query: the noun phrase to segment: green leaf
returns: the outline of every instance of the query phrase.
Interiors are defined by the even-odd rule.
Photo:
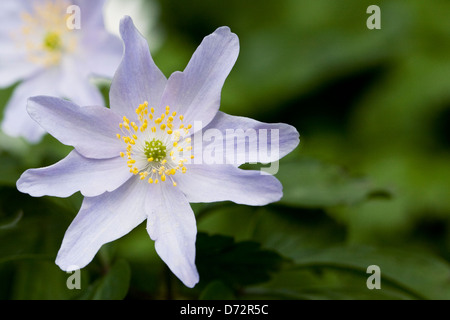
[[[20,300],[62,300],[73,299],[79,294],[79,290],[69,290],[66,285],[67,279],[70,275],[60,270],[54,262],[54,259],[33,259],[31,260],[15,261],[14,281],[12,288],[11,299]]]
[[[417,297],[408,292],[386,282],[382,282],[381,290],[369,290],[366,285],[368,274],[361,273],[357,273],[352,270],[331,268],[289,268],[276,274],[270,282],[262,285],[244,289],[242,299],[291,299],[314,300],[384,300],[413,299]]]
[[[219,280],[229,286],[242,286],[268,281],[272,273],[278,270],[284,260],[281,256],[272,251],[262,249],[259,243],[250,241],[244,241],[236,243],[233,238],[219,235],[208,235],[204,233],[198,233],[197,238],[197,255],[196,262],[202,284],[215,280]]]
[[[18,211],[16,215],[11,220],[6,222],[2,222],[2,224],[0,224],[0,230],[5,230],[13,228],[19,223],[23,216],[23,211]]]
[[[368,179],[351,177],[343,168],[338,166],[329,164],[325,164],[315,160],[307,159],[300,160],[282,163],[277,177],[283,184],[284,195],[280,203],[287,205],[299,207],[319,208],[342,205],[352,205],[366,200],[372,197],[390,197],[389,191],[377,189]]]
[[[344,243],[346,234],[345,229],[321,210],[282,208],[277,211],[272,207],[267,208],[261,208],[258,212],[253,221],[253,235],[252,239],[259,242],[265,248],[275,251],[285,257],[292,259],[297,259],[325,249],[331,245],[341,244]]]
[[[383,248],[359,246],[352,247],[340,246],[321,251],[295,260],[297,267],[302,268],[326,268],[352,270],[367,278],[371,274],[366,274],[368,266],[375,265],[380,266],[381,274],[381,290],[383,290],[383,283],[395,287],[412,296],[422,299],[450,299],[450,265],[446,262],[430,254],[409,249],[403,249]],[[364,281],[361,286],[365,285]]]
[[[74,213],[56,205],[47,198],[34,198],[18,192],[16,188],[0,187],[0,218],[7,221],[0,229],[0,263],[5,270],[12,268],[8,289],[4,294],[9,299],[71,299],[80,293],[75,290],[69,290],[66,285],[67,274],[59,269],[54,262],[65,231]]]
[[[33,198],[19,192],[14,188],[0,187],[0,217],[4,217],[9,221],[8,228],[0,228],[0,241],[3,245],[0,248],[0,262],[11,261],[17,258],[18,259],[43,256],[51,257],[55,257],[66,228],[74,214],[61,207],[53,205],[47,198]]]
[[[209,283],[201,293],[199,297],[199,300],[235,300],[236,298],[235,294],[231,288],[220,281],[214,281],[210,283]]]
[[[128,264],[125,260],[121,259],[116,262],[108,271],[106,275],[94,282],[88,290],[86,294],[82,296],[82,299],[97,300],[119,300],[124,299],[128,292],[130,281],[131,275],[130,268]]]
[[[253,294],[257,297],[303,299],[416,299],[420,298],[435,299],[448,299],[450,291],[450,267],[448,263],[429,253],[405,246],[401,249],[391,248],[385,245],[381,247],[349,246],[345,245],[345,229],[326,215],[324,212],[286,208],[283,213],[272,207],[260,210],[253,221],[254,231],[253,239],[260,242],[263,247],[277,252],[293,261],[297,268],[293,270],[283,270],[275,275],[273,280],[266,285],[251,289],[247,294]],[[366,281],[369,276],[366,272],[369,265],[378,265],[381,269],[382,290],[367,290]]]

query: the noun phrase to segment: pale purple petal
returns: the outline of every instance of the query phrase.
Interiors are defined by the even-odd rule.
[[[17,182],[17,187],[19,191],[29,194],[34,197],[48,196],[67,197],[79,191],[86,197],[92,197],[100,195],[107,191],[110,192],[115,190],[127,181],[132,175],[127,168],[125,160],[120,157],[105,160],[89,159],[82,156],[74,150],[65,158],[59,162],[51,166],[43,168],[27,170],[20,178]]]
[[[111,109],[121,115],[125,115],[130,118],[136,118],[135,110],[138,106],[146,101],[149,102],[150,107],[157,107],[164,89],[167,81],[165,77],[155,64],[150,54],[148,43],[135,27],[130,17],[126,17],[122,19],[120,26],[120,31],[125,47],[123,59],[115,75],[111,85],[110,96]]]
[[[25,48],[22,44],[23,40],[17,34],[23,23],[20,17],[20,13],[28,11],[29,2],[12,0],[3,0],[1,5],[0,16],[0,88],[9,86],[20,80],[30,77],[43,68],[29,61]]]
[[[56,263],[63,271],[71,271],[82,268],[88,264],[94,257],[102,245],[115,240],[127,234],[146,219],[146,215],[144,209],[144,200],[148,191],[148,184],[142,182],[137,179],[131,179],[121,187],[113,192],[108,192],[93,198],[86,197],[78,214],[73,221],[66,232],[60,249],[56,259]]]
[[[264,123],[248,118],[229,115],[219,111],[217,115],[213,120],[204,130],[204,132],[211,129],[218,130],[221,134],[222,139],[211,139],[211,142],[203,142],[203,147],[212,150],[216,150],[224,156],[222,163],[231,164],[238,166],[244,163],[268,163],[276,161],[288,154],[297,147],[300,141],[298,132],[295,127],[282,123]]]
[[[79,57],[88,69],[90,74],[100,77],[109,78],[113,78],[114,75],[121,61],[123,50],[123,45],[121,39],[103,30],[94,30],[94,31],[87,33],[82,40],[82,44],[85,48],[82,53],[82,57]]]
[[[190,203],[205,202],[230,201],[240,204],[256,206],[261,206],[281,200],[282,195],[282,185],[275,177],[259,171],[239,169],[232,165],[186,165],[187,171],[185,174],[177,174],[174,178],[180,188],[186,196]]]
[[[117,157],[123,149],[123,145],[117,137],[117,133],[120,133],[119,123],[124,121],[108,108],[94,106],[84,107],[80,107],[69,101],[51,97],[39,96],[28,99],[29,100],[27,109],[31,117],[36,121],[49,133],[64,144],[72,146],[82,155],[89,158],[102,159]]]
[[[4,30],[8,30],[10,31],[18,27],[22,24],[22,20],[20,18],[20,13],[30,11],[32,8],[32,1],[26,0],[2,0],[1,3],[2,6],[0,12],[0,21],[2,22],[0,25],[0,34]]]
[[[7,87],[12,85],[20,80],[28,78],[32,76],[42,68],[32,63],[28,62],[24,54],[18,53],[16,52],[14,56],[13,55],[3,54],[0,52],[0,88]],[[4,46],[0,51],[2,51],[6,50]],[[12,47],[11,50],[15,50]],[[1,41],[0,44],[1,47]]]
[[[92,29],[91,30],[104,27],[103,18],[103,12],[105,0],[71,0],[72,4],[80,7],[81,15],[81,28],[84,28],[88,30]]]
[[[87,66],[81,63],[77,60],[67,56],[62,62],[61,67],[61,76],[58,83],[54,85],[58,85],[58,96],[70,99],[74,103],[81,106],[103,106],[105,105],[103,97],[98,88],[89,82],[88,76],[90,72],[87,67]]]
[[[2,0],[0,14],[0,88],[10,86],[18,81],[29,77],[35,74],[41,67],[36,65],[30,61],[27,57],[25,48],[22,44],[23,41],[18,34],[23,22],[20,16],[21,13],[26,12],[30,9],[30,1],[17,0]]]
[[[194,125],[194,121],[201,121],[203,127],[207,125],[215,116],[219,109],[220,103],[222,86],[235,63],[239,53],[239,41],[237,36],[231,32],[228,27],[222,27],[217,29],[214,33],[204,38],[204,39],[194,54],[186,68],[183,72],[175,72],[169,79],[160,106],[164,108],[168,105],[172,109],[183,115],[186,123]]]
[[[199,280],[199,276],[195,264],[195,244],[197,231],[195,217],[193,212],[187,200],[180,190],[169,183],[162,183],[159,185],[152,185],[152,189],[147,200],[145,208],[148,214],[147,229],[150,236],[155,242],[155,247],[158,254],[176,276],[188,287],[192,288]]]
[[[7,134],[14,137],[23,137],[32,143],[36,143],[40,141],[45,132],[29,115],[26,108],[28,97],[40,94],[49,95],[57,95],[57,89],[55,85],[58,78],[58,72],[53,69],[46,72],[43,72],[23,82],[16,87],[11,97],[6,106],[4,117],[2,123],[2,130]]]

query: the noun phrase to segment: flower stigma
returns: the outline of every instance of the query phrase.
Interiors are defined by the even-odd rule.
[[[44,40],[44,48],[47,50],[51,51],[55,51],[61,49],[62,45],[62,41],[60,36],[58,32],[48,32],[45,37]]]
[[[157,184],[161,182],[169,181],[175,186],[177,185],[173,177],[178,173],[184,174],[188,171],[184,164],[195,157],[191,155],[192,145],[189,137],[192,126],[183,124],[184,118],[182,115],[177,115],[177,111],[171,111],[169,106],[165,107],[165,112],[158,117],[155,112],[154,108],[150,108],[147,101],[137,107],[135,112],[137,116],[137,123],[124,116],[123,121],[119,125],[121,132],[117,134],[117,138],[121,140],[127,147],[124,151],[120,152],[120,156],[125,159],[130,172],[151,184]]]

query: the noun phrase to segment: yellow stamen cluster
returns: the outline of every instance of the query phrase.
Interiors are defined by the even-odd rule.
[[[181,115],[177,116],[177,112],[171,111],[169,106],[166,107],[165,112],[157,116],[154,108],[149,108],[148,102],[143,102],[135,111],[138,120],[138,124],[132,121],[125,116],[119,126],[121,130],[121,134],[117,134],[117,138],[124,142],[126,146],[125,152],[121,152],[120,156],[127,159],[127,164],[131,173],[140,176],[140,180],[145,180],[151,184],[156,184],[170,180],[175,187],[177,185],[172,177],[179,171],[184,174],[187,170],[184,164],[189,160],[181,155],[185,152],[190,152],[192,149],[190,138],[183,138],[189,135],[189,130],[192,126],[183,124],[184,117]],[[189,158],[193,159],[192,154]]]
[[[16,42],[19,47],[25,46],[27,53],[27,58],[32,62],[40,65],[49,66],[60,64],[63,54],[75,51],[77,42],[73,32],[67,28],[67,18],[68,20],[67,7],[71,4],[66,0],[48,0],[42,3],[37,2],[32,4],[32,10],[21,14],[22,25],[20,30],[12,30],[11,35],[12,39]]]

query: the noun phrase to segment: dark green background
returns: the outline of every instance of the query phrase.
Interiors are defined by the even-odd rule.
[[[197,261],[201,282],[192,290],[185,287],[168,270],[157,255],[143,224],[123,238],[103,247],[92,263],[81,271],[82,289],[70,291],[66,287],[67,274],[53,264],[64,233],[79,208],[82,198],[79,193],[67,199],[29,197],[15,190],[15,182],[25,169],[53,164],[71,151],[48,135],[40,144],[32,146],[21,140],[0,135],[0,298],[5,299],[260,299],[450,299],[450,140],[450,2],[445,0],[371,1],[358,0],[202,1],[159,0],[160,14],[156,26],[164,35],[162,46],[152,53],[157,64],[166,75],[184,68],[202,38],[224,24],[240,37],[240,56],[223,89],[221,110],[234,115],[246,116],[268,122],[284,122],[295,126],[302,136],[300,146],[282,161],[277,176],[284,185],[284,199],[265,207],[249,207],[226,203],[192,205],[198,219]],[[373,3],[381,7],[381,30],[366,29],[367,7]],[[377,264],[381,270],[381,290],[368,290],[366,268]],[[4,106],[11,92],[12,88],[0,92],[0,108]],[[109,87],[103,88],[106,98]]]

